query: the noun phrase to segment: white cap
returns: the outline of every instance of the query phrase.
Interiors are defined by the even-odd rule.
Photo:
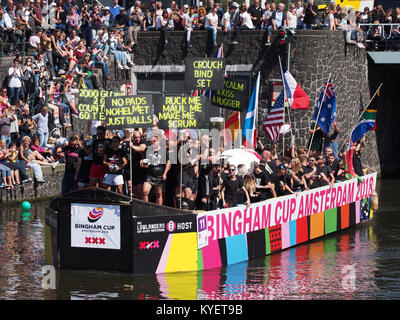
[[[182,7],[184,8],[188,8],[190,7],[186,4]]]
[[[240,6],[235,2],[232,2],[231,6],[237,8]]]

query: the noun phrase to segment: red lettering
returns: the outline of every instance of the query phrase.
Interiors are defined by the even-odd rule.
[[[329,197],[332,189],[327,189],[325,195],[325,202],[324,211],[329,210],[329,204],[330,200]]]
[[[312,213],[318,213],[319,211],[318,212],[319,206],[318,200],[319,194],[318,190],[316,193],[315,191],[314,199],[314,203]]]
[[[318,212],[322,212],[323,211],[324,197],[326,190],[321,190],[320,193],[320,198],[321,198],[320,202],[320,206]]]
[[[208,226],[207,230],[211,232],[210,237],[210,238],[215,240],[214,222],[214,216],[212,215],[207,215],[207,222]]]
[[[301,196],[299,207],[299,211],[297,219],[299,219],[303,217],[304,213],[304,207],[303,196]]]
[[[268,212],[265,205],[263,205],[262,212],[262,218],[261,225],[262,229],[269,228],[270,226],[270,222],[271,208],[271,204],[268,204]]]
[[[252,224],[251,226],[252,220],[252,208],[248,209],[250,210],[246,209],[244,211],[243,228],[243,232],[250,232],[251,230]],[[249,215],[246,214],[249,212]]]
[[[355,182],[352,182],[352,183],[348,185],[348,190],[347,199],[348,203],[352,203],[354,198],[354,192]]]
[[[289,217],[289,199],[285,201],[283,201],[283,210],[282,219],[283,217],[282,223],[286,223]]]
[[[236,211],[233,217],[233,234],[236,235],[240,234],[241,233],[242,225],[241,219],[242,215],[240,210],[236,210]]]
[[[341,204],[342,191],[342,187],[340,186],[339,185],[337,189],[336,202],[336,206],[334,207],[339,207]]]
[[[312,214],[312,206],[314,194],[312,193],[306,195],[305,206],[305,215],[308,216]]]
[[[346,204],[347,204],[347,191],[346,193],[347,189],[346,191],[347,187],[347,183],[344,187],[344,189],[342,195],[342,199],[341,204],[342,206]]]
[[[293,214],[296,210],[296,200],[295,198],[291,198],[290,201],[290,216],[289,221],[292,221],[292,216]]]
[[[231,236],[231,232],[232,230],[231,225],[232,219],[232,212],[229,212],[229,215],[225,213],[223,214],[222,215],[222,237],[227,237]],[[227,217],[228,215],[228,219]]]
[[[277,218],[278,208],[282,209],[282,205],[281,201],[278,201],[275,208],[275,225],[279,225],[281,221],[281,219],[280,217],[278,222]]]
[[[334,208],[336,207],[335,203],[336,197],[336,187],[333,187],[331,190],[331,200],[330,209]]]
[[[255,210],[256,210],[254,216],[253,226],[253,230],[252,231],[260,230],[260,216],[259,207],[257,206]]]

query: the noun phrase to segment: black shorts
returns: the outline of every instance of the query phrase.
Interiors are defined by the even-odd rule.
[[[159,185],[163,186],[164,182],[162,176],[154,176],[150,174],[147,174],[144,180],[144,182],[146,182],[152,185]]]

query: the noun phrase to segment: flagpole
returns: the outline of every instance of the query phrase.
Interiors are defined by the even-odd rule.
[[[131,182],[130,189],[130,202],[132,202],[133,196],[133,183],[132,178],[133,174],[132,169],[132,148],[131,146],[133,133],[132,135],[132,128],[130,131],[130,139],[129,143],[130,153],[130,184]],[[138,197],[138,195],[135,196]]]
[[[347,140],[350,141],[351,135],[353,131],[358,124],[360,120],[371,103],[379,91],[383,83],[381,83],[376,91],[372,97],[369,102],[360,115],[355,123],[355,124],[350,131],[349,136],[348,134],[348,139],[345,139],[344,142],[338,150],[339,151],[341,150],[346,143]]]
[[[321,109],[322,109],[320,104],[319,107],[319,109],[316,121],[314,127],[312,135],[310,142],[310,143],[307,156],[309,155],[311,148],[315,132],[316,128],[318,124],[318,121]],[[328,85],[331,78],[331,74],[330,72],[328,79],[327,84],[326,84],[322,100],[321,101],[321,105],[325,99],[325,97]]]
[[[281,60],[280,56],[278,56],[280,68],[282,80],[284,93],[284,101],[283,99],[284,107],[284,125],[285,123],[285,119],[286,111],[285,113],[286,107],[286,88],[285,83],[282,66],[281,61]],[[290,109],[288,109],[288,113],[289,123],[291,126]],[[283,156],[285,155],[284,148],[284,133],[282,133],[283,139]],[[293,139],[293,135],[292,130],[290,130],[291,138],[292,141]]]
[[[256,90],[255,105],[254,124],[253,129],[254,127],[254,133],[257,133],[258,115],[258,109],[259,99],[258,101],[259,95],[259,91],[261,79],[260,78],[260,72],[259,70],[256,84],[258,86]],[[253,134],[253,139],[256,139],[253,142],[253,147],[255,150],[257,142],[256,136],[255,138]],[[254,143],[255,142],[255,145]]]

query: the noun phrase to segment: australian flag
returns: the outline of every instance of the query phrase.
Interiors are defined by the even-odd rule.
[[[329,78],[328,82],[324,86],[319,98],[317,106],[314,113],[313,119],[317,122],[320,127],[325,133],[329,133],[331,125],[335,119],[336,111],[336,96],[331,79]]]

